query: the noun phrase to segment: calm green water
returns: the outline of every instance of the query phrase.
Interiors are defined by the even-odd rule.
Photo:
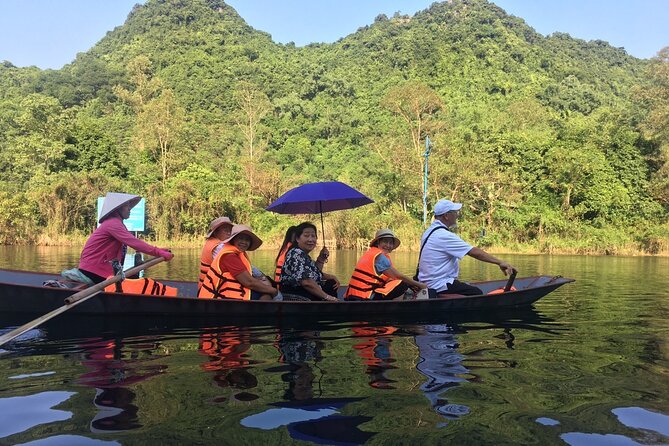
[[[0,354],[0,444],[60,445],[247,444],[404,444],[411,445],[474,444],[608,445],[669,444],[669,259],[560,256],[503,256],[519,268],[521,276],[541,274],[561,275],[578,279],[539,301],[532,310],[504,318],[460,320],[435,314],[432,325],[376,326],[364,323],[286,327],[223,327],[138,333],[78,331],[76,319],[63,318],[23,336]],[[0,247],[0,267],[54,271],[75,265],[79,249]],[[177,249],[175,261],[152,268],[151,277],[195,278],[199,252]],[[502,274],[494,267],[466,258],[461,269],[465,280],[496,279]],[[326,267],[346,283],[358,252],[337,252]],[[396,267],[409,274],[415,266],[416,254],[395,253]],[[270,273],[274,252],[254,253],[253,263]]]

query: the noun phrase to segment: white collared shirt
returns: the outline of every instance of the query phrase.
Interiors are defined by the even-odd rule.
[[[428,284],[428,287],[441,292],[459,276],[459,260],[463,258],[473,247],[464,241],[457,235],[449,231],[445,225],[439,220],[434,220],[430,227],[426,230],[421,238],[421,246],[424,246],[419,261],[419,268],[418,281]],[[425,241],[426,238],[436,227],[440,227],[430,235],[426,244]]]

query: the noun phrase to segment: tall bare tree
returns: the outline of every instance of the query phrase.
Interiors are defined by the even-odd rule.
[[[410,175],[420,179],[420,188],[425,180],[425,161],[423,140],[429,134],[432,138],[443,126],[442,122],[437,119],[437,114],[443,107],[443,103],[437,94],[428,86],[419,82],[411,81],[404,84],[391,88],[382,100],[381,105],[400,118],[407,130],[410,142],[409,146],[401,144],[396,148],[399,150],[390,151],[394,154],[393,165],[407,171]],[[380,156],[386,158],[388,151],[379,151]],[[406,202],[403,207],[406,211]]]
[[[169,176],[169,167],[174,155],[179,133],[182,127],[185,113],[178,104],[172,90],[164,87],[162,81],[157,77],[153,76],[150,60],[145,56],[138,56],[130,61],[127,68],[130,79],[135,88],[131,91],[119,86],[114,89],[115,94],[134,109],[137,117],[135,125],[133,141],[140,150],[147,150],[159,162],[161,169],[161,178],[163,186]]]
[[[255,85],[249,82],[241,81],[237,86],[234,95],[235,101],[238,107],[238,112],[235,116],[235,123],[243,135],[245,150],[247,154],[247,172],[250,188],[255,191],[256,186],[255,182],[257,165],[267,144],[267,140],[261,137],[261,122],[271,109],[271,103],[267,95],[263,92]]]

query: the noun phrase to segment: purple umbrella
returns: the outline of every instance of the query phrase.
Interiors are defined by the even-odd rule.
[[[323,212],[355,208],[374,202],[371,199],[349,186],[340,182],[335,181],[331,182],[324,182],[308,183],[292,189],[285,193],[265,209],[267,210],[282,214],[313,214],[320,213],[323,238],[324,238]]]

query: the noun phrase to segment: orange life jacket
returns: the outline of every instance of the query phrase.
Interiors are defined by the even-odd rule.
[[[389,346],[389,338],[385,337],[394,333],[398,330],[396,327],[352,327],[353,336],[361,341],[353,345],[353,349],[358,351],[359,356],[363,358],[366,366],[378,366],[387,360],[379,357],[376,349],[385,341]]]
[[[275,269],[275,273],[274,280],[277,284],[280,282],[280,278],[287,253],[294,244],[290,241],[280,252],[276,262]]]
[[[500,289],[495,289],[487,293],[488,295],[492,295],[501,294],[505,292],[504,288],[498,288]],[[517,289],[513,286],[512,286],[509,291],[517,291]]]
[[[149,278],[141,278],[139,279],[124,279],[122,282],[108,285],[104,290],[106,292],[120,292],[127,294],[137,294],[159,296],[167,296],[176,297],[178,292],[177,288],[165,285],[159,282]],[[120,291],[117,290],[117,285],[120,285]]]
[[[213,259],[213,251],[218,245],[221,241],[215,237],[209,237],[206,241],[201,253],[200,265],[200,269],[198,281],[198,291],[201,287],[205,277],[211,266]]]
[[[360,259],[355,268],[348,285],[346,296],[353,296],[368,300],[372,297],[372,293],[387,294],[403,282],[398,279],[393,279],[384,274],[376,272],[375,267],[375,260],[380,255],[384,255],[390,262],[390,258],[377,247],[371,247]]]
[[[250,275],[252,271],[251,265],[246,253],[241,252],[238,248],[231,244],[226,243],[219,252],[213,261],[209,270],[206,274],[201,288],[198,291],[197,298],[206,298],[210,299],[225,298],[250,300],[251,294],[251,290],[245,287],[238,281],[234,277],[230,272],[222,270],[221,261],[225,255],[235,255],[239,256]]]

